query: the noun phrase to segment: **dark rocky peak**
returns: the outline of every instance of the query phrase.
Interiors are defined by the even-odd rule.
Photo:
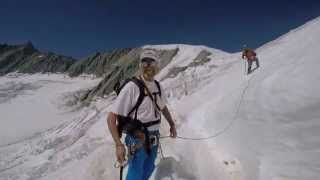
[[[29,41],[26,43],[21,45],[22,48],[24,52],[29,53],[27,54],[31,53],[38,52],[38,51],[34,46],[31,41]]]
[[[8,47],[8,44],[4,43],[5,44],[0,44],[0,49]]]
[[[9,47],[8,44],[4,43],[6,44],[0,44],[0,54],[5,51],[7,51],[5,50]]]
[[[95,59],[100,57],[101,53],[100,52],[96,52],[93,56],[92,55],[90,59]]]
[[[6,43],[2,44],[0,44],[0,54],[11,51],[19,50],[20,46],[18,45],[9,45]]]
[[[35,49],[34,46],[31,41],[26,41],[28,42],[23,45],[27,48],[31,48]]]

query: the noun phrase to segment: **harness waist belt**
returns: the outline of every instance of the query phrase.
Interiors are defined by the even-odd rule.
[[[156,121],[146,122],[148,123],[142,123],[144,127],[149,127],[160,123],[162,121],[158,120],[154,120]]]

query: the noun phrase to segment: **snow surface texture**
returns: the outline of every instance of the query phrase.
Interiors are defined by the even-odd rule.
[[[43,74],[25,75],[16,73],[12,73],[0,78],[0,108],[1,120],[0,145],[2,145],[20,140],[44,129],[52,127],[61,123],[62,121],[70,119],[75,116],[67,105],[61,104],[62,102],[66,102],[66,98],[72,98],[69,93],[86,89],[89,89],[98,83],[100,79],[91,80],[90,76],[85,77],[71,78],[62,74]]]
[[[169,108],[175,117],[179,136],[194,138],[218,135],[211,139],[200,141],[164,138],[161,142],[164,158],[159,154],[156,170],[151,180],[206,180],[211,179],[228,180],[316,180],[320,175],[320,110],[320,36],[320,17],[259,48],[257,52],[262,66],[247,77],[244,70],[245,66],[240,53],[230,54],[203,46],[171,45],[145,46],[160,49],[172,49],[178,47],[179,51],[172,61],[161,71],[157,78],[162,80],[173,67],[188,67],[175,76],[162,81],[169,100]],[[83,88],[89,88],[99,80],[68,79],[58,75],[37,75],[14,78],[4,77],[0,79],[1,133],[0,162],[0,180],[10,179],[25,180],[35,179],[48,180],[86,180],[119,179],[119,170],[114,168],[114,146],[106,124],[106,114],[115,97],[111,95],[104,99],[97,99],[91,105],[72,112],[61,115],[57,105],[65,93],[76,92]],[[200,66],[188,66],[197,55],[204,49],[212,53],[210,61]],[[19,139],[24,135],[25,140],[8,145],[13,139],[13,126],[17,131]],[[168,134],[168,125],[162,122],[162,135]],[[26,112],[23,119],[15,114],[22,110]],[[32,110],[30,103],[40,111]],[[32,131],[38,133],[28,137]],[[41,125],[42,120],[46,122],[46,126]],[[37,128],[30,130],[30,125]],[[50,104],[54,98],[56,103]],[[4,120],[3,113],[7,113]],[[43,98],[42,102],[36,99]],[[42,118],[50,116],[55,118]]]

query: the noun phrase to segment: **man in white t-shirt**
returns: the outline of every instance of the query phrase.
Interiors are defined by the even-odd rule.
[[[167,101],[161,85],[153,79],[159,70],[159,58],[153,50],[149,49],[144,49],[140,56],[140,75],[135,80],[139,82],[130,81],[122,88],[110,111],[107,121],[109,129],[116,145],[116,153],[117,159],[121,164],[125,161],[126,149],[120,138],[121,135],[117,126],[117,122],[123,117],[133,120],[129,122],[135,122],[139,121],[139,128],[130,131],[125,138],[125,142],[131,155],[129,161],[129,168],[126,180],[147,180],[151,175],[155,167],[154,163],[157,156],[161,113],[162,112],[170,126],[170,136],[174,138],[177,136],[175,124],[169,111],[166,105]],[[145,93],[140,105],[136,106],[141,92]],[[142,82],[143,88],[143,92],[139,86],[137,85]]]

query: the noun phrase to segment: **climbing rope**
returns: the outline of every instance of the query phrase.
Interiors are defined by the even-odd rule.
[[[248,82],[246,86],[242,91],[241,97],[235,113],[235,115],[228,125],[219,132],[216,133],[210,136],[206,137],[191,137],[177,136],[178,139],[189,140],[195,141],[208,140],[219,136],[225,133],[229,129],[232,127],[238,116],[240,109],[241,105],[243,101],[244,96],[250,84],[252,77],[248,80]],[[160,139],[168,138],[171,136],[161,136]]]
[[[159,144],[158,145],[161,156],[162,159],[165,157],[163,151],[162,146],[160,141],[158,142]]]
[[[235,121],[236,121],[240,111],[240,108],[244,98],[244,96],[250,84],[250,82],[253,77],[251,77],[248,81],[247,85],[245,87],[242,91],[240,100],[236,110],[235,114],[233,118],[227,126],[220,131],[210,136],[206,137],[193,137],[177,136],[178,139],[188,140],[195,141],[208,140],[219,136],[223,134],[229,130],[233,125]],[[120,180],[122,180],[123,172],[123,168],[127,165],[128,161],[126,161],[125,164],[118,166],[115,165],[116,169],[120,167]],[[159,152],[157,152],[161,154],[161,159],[163,159],[165,158],[160,140],[158,143],[159,148]],[[170,136],[160,136],[159,139],[162,139],[172,137]],[[128,158],[129,160],[129,157]]]

